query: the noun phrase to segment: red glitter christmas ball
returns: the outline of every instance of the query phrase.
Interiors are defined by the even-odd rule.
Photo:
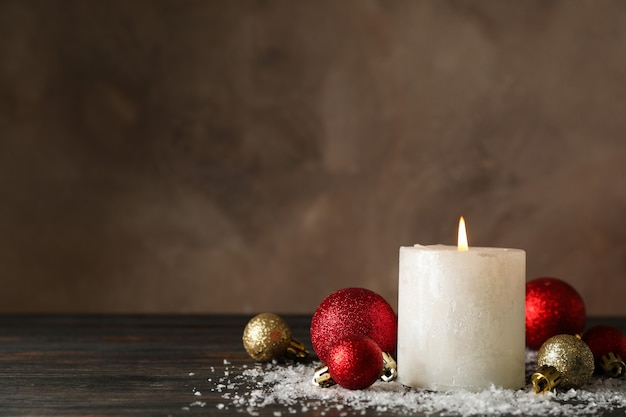
[[[602,356],[611,353],[618,355],[624,360],[626,360],[626,337],[622,331],[616,327],[607,325],[598,325],[592,327],[585,331],[582,337],[583,341],[587,343],[593,354],[597,365],[601,362]]]
[[[365,335],[353,334],[347,336],[335,343],[330,351],[327,365],[331,378],[341,386],[350,390],[364,389],[370,386],[380,377],[383,366],[382,352],[377,343]]]
[[[392,308],[382,296],[370,290],[362,288],[345,288],[332,293],[323,300],[316,310],[312,318],[310,331],[313,348],[321,361],[327,363],[331,350],[335,343],[349,335],[355,334],[367,336],[377,343],[381,350],[387,352],[394,352],[397,341],[397,318]]]
[[[526,287],[526,345],[532,349],[539,349],[544,342],[551,337],[560,334],[568,334],[573,335],[582,332],[586,319],[586,312],[584,303],[580,295],[572,286],[557,278],[543,277],[527,282]]]

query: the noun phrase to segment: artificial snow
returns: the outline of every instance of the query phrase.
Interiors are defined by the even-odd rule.
[[[300,363],[282,364],[260,364],[228,367],[223,376],[215,376],[207,381],[211,392],[220,392],[224,401],[216,406],[218,410],[234,409],[255,416],[265,407],[272,406],[274,416],[312,411],[322,415],[332,410],[342,416],[362,415],[369,411],[409,415],[419,413],[466,417],[484,415],[502,416],[506,415],[523,416],[568,416],[595,415],[614,410],[626,410],[626,380],[594,376],[590,383],[579,389],[535,394],[530,384],[519,390],[509,390],[493,388],[476,393],[463,391],[447,392],[435,392],[405,387],[399,383],[378,381],[365,390],[348,390],[336,385],[328,388],[317,387],[312,382],[312,376],[319,362],[305,364]],[[527,378],[535,370],[536,352],[528,350],[526,356]]]

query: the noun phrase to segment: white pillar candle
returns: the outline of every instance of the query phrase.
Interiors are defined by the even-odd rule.
[[[461,250],[455,246],[434,245],[429,246],[400,247],[398,314],[398,336],[397,353],[398,381],[407,386],[441,391],[456,390],[480,391],[491,386],[515,389],[525,384],[525,251],[517,249],[493,248],[472,248]]]

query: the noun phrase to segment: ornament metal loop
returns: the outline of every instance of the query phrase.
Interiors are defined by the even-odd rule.
[[[609,352],[609,353],[601,357],[601,366],[608,377],[618,378],[622,376],[626,373],[626,365],[620,356],[613,353],[614,352]]]
[[[538,394],[543,393],[550,391],[558,386],[562,381],[562,375],[556,368],[552,366],[544,365],[539,368],[536,372],[532,374],[531,380],[533,387],[533,391]]]
[[[380,379],[385,382],[390,382],[396,379],[397,375],[397,364],[393,357],[387,352],[382,352],[383,360],[383,368],[382,373]]]
[[[315,369],[314,376],[312,382],[313,384],[322,388],[327,388],[337,384],[333,379],[332,379],[330,375],[328,366],[324,365]]]
[[[310,353],[305,347],[303,343],[296,339],[291,338],[285,354],[288,358],[297,360],[307,358]]]

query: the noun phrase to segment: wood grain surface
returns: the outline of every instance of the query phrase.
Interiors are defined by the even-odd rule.
[[[225,359],[236,363],[249,360],[241,344],[241,333],[249,317],[239,316],[181,317],[148,316],[58,317],[3,317],[0,321],[0,414],[5,415],[33,415],[52,416],[75,415],[148,415],[152,416],[189,415],[190,411],[185,409],[194,400],[194,388],[204,386],[210,368],[221,374]],[[299,328],[306,328],[304,317],[298,321]],[[202,400],[210,404],[215,399],[205,395]]]

